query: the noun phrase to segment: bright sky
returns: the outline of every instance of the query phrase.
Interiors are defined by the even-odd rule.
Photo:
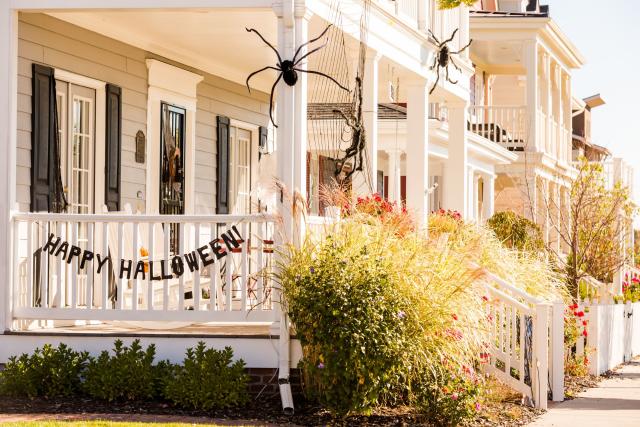
[[[549,4],[551,16],[586,58],[586,63],[582,69],[573,71],[573,95],[579,98],[583,98],[600,93],[607,104],[593,109],[592,135],[594,143],[605,146],[610,149],[615,157],[622,157],[635,168],[635,200],[639,201],[640,187],[640,141],[638,130],[640,126],[640,79],[637,74],[640,69],[640,9],[638,0],[546,0],[541,4]]]

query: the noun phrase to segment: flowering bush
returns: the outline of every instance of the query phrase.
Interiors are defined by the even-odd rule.
[[[398,234],[406,234],[416,229],[415,225],[411,217],[404,206],[398,206],[394,201],[393,204],[376,193],[363,197],[358,197],[355,204],[345,197],[342,203],[342,217],[359,217],[359,221],[367,221],[367,216],[374,220],[390,226],[394,228]]]
[[[389,222],[389,214],[408,217],[400,211],[390,212],[389,205],[374,196],[362,199],[349,209],[349,215],[329,231],[323,241],[307,239],[300,248],[290,247],[283,255],[277,279],[281,284],[287,310],[303,347],[302,371],[306,395],[334,412],[341,414],[352,412],[367,413],[379,405],[411,404],[425,412],[434,423],[455,424],[472,413],[452,409],[458,406],[475,409],[481,381],[462,381],[457,372],[477,365],[482,343],[487,341],[488,327],[478,327],[486,322],[486,313],[479,297],[478,270],[468,267],[463,254],[454,250],[444,252],[422,233],[406,228],[406,222]],[[428,409],[434,399],[440,401],[442,412]],[[441,400],[444,386],[448,400]]]
[[[586,339],[588,335],[588,321],[586,320],[584,311],[579,309],[578,304],[574,303],[566,307],[564,319],[565,346],[568,350],[565,362],[565,371],[567,375],[576,376],[586,376],[588,372],[589,363],[587,346],[584,347],[584,354],[577,354],[575,351],[578,341]]]
[[[623,299],[625,301],[637,302],[640,298],[640,278],[634,273],[629,277],[629,273],[625,273],[625,278],[622,285]]]

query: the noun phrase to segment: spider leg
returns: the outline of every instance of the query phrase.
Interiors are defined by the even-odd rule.
[[[469,43],[467,45],[455,52],[451,52],[451,54],[459,54],[464,51],[472,44],[473,40],[474,39],[470,39]]]
[[[460,72],[462,72],[462,71],[459,66],[455,63],[452,57],[449,58],[451,65],[452,63],[454,67]]]
[[[446,72],[446,80],[451,83],[455,85],[456,83],[457,85],[458,81],[454,81],[450,79],[449,74],[449,72],[448,67],[445,68]]]
[[[329,79],[332,81],[342,89],[348,92],[350,92],[350,90],[342,85],[336,80],[330,76],[327,75],[323,73],[311,70],[307,70],[296,68],[292,68],[296,71],[301,72],[318,75]]]
[[[453,32],[450,38],[444,41],[443,44],[446,44],[452,42],[458,30],[458,28],[456,28]]]
[[[440,76],[439,72],[439,68],[437,71],[437,76],[436,80],[433,85],[433,86],[429,92],[429,95],[431,95],[437,86],[439,81]]]
[[[309,56],[317,51],[322,49],[323,48],[327,45],[327,42],[326,42],[320,46],[313,49],[305,54],[301,57],[295,62],[294,61],[294,66],[297,65],[303,60]]]
[[[443,45],[441,43],[435,35],[431,30],[430,28],[428,31],[428,32],[430,36],[434,39],[439,46]]]
[[[315,42],[322,38],[325,35],[332,25],[330,23],[325,29],[319,36],[304,43],[300,45],[296,51],[292,60],[296,65],[300,60],[302,60],[304,57],[297,61],[296,60],[297,57],[303,47]],[[309,54],[305,55],[306,56]]]
[[[278,127],[275,122],[272,115],[273,111],[273,99],[274,93],[276,86],[284,74],[280,73],[273,85],[270,94],[270,103],[269,116],[271,121],[275,128],[279,128]]]
[[[435,69],[438,61],[438,54],[437,52],[434,56],[433,64],[430,68],[431,70]]]
[[[268,66],[252,73],[247,77],[246,81],[246,85],[249,91],[249,93],[251,93],[251,89],[249,84],[249,80],[255,75],[266,70],[271,69],[278,71],[282,71],[280,69],[272,66]]]
[[[282,63],[282,60],[279,53],[275,47],[270,43],[256,30],[252,28],[245,28],[247,32],[253,32],[257,34],[263,42],[271,48],[276,54],[278,58],[278,63]]]

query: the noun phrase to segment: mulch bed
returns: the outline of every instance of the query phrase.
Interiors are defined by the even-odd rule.
[[[382,408],[367,416],[352,416],[342,419],[334,417],[328,411],[301,401],[296,403],[296,413],[292,416],[286,416],[282,414],[279,396],[262,397],[256,401],[252,402],[244,408],[221,410],[209,412],[182,410],[160,402],[144,402],[108,403],[80,397],[64,399],[36,399],[32,400],[24,399],[4,398],[0,399],[0,418],[23,414],[28,418],[31,413],[35,419],[71,419],[146,420],[197,423],[228,421],[231,425],[235,419],[243,425],[290,425],[313,426],[327,425],[360,426],[399,426],[428,425],[421,416],[411,412],[408,408]],[[497,401],[486,404],[481,416],[466,425],[471,426],[517,426],[526,424],[542,412],[521,405],[519,397],[513,394],[506,399],[502,397]]]

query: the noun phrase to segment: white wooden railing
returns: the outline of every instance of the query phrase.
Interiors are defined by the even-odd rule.
[[[483,137],[501,145],[508,149],[518,151],[523,151],[527,145],[528,134],[526,106],[483,106],[477,105],[469,107],[469,130]]]
[[[550,304],[532,296],[489,272],[485,272],[487,290],[489,294],[488,317],[491,326],[488,352],[489,356],[486,366],[486,371],[530,399],[536,407],[546,409],[548,389],[550,383],[553,400],[564,400],[564,304],[560,302]]]
[[[438,9],[438,0],[429,0],[429,16],[428,27],[441,43],[449,38],[456,29],[460,30],[453,41],[447,44],[452,51],[456,51],[462,47],[460,44],[460,37],[464,37],[468,32],[468,19],[461,19],[461,13],[469,13],[459,7],[451,9],[445,10]],[[469,53],[465,51],[462,55],[466,57]]]
[[[421,21],[424,21],[427,12],[426,7],[427,5],[426,0],[379,0],[380,5],[403,21],[419,29],[421,25]]]
[[[273,322],[272,287],[268,276],[273,264],[275,223],[273,218],[261,215],[135,215],[119,213],[96,215],[31,213],[19,213],[12,216],[14,237],[12,290],[13,300],[13,319],[54,320],[224,322]]]

